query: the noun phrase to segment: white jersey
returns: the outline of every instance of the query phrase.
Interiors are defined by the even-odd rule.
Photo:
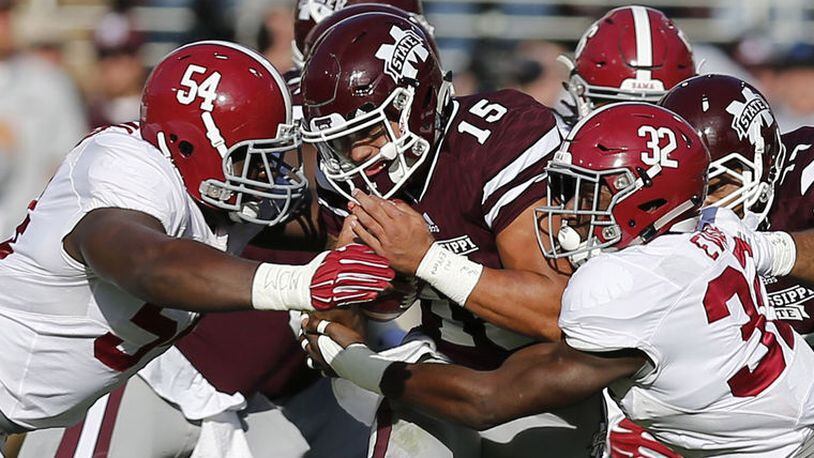
[[[685,456],[740,456],[783,457],[801,454],[806,441],[811,446],[814,421],[814,351],[785,324],[766,317],[766,293],[757,273],[752,247],[733,231],[712,225],[702,232],[662,235],[650,243],[596,256],[576,271],[564,293],[560,323],[569,346],[593,353],[636,348],[648,356],[651,363],[633,376],[613,383],[609,390],[627,416]]]
[[[0,411],[18,425],[28,428],[43,428],[72,425],[95,400],[121,383],[170,345],[172,341],[195,321],[197,313],[156,307],[126,293],[114,285],[99,278],[63,250],[62,240],[89,211],[100,208],[119,208],[140,211],[155,217],[170,236],[196,240],[225,250],[226,236],[212,233],[199,209],[187,193],[179,174],[167,157],[142,139],[135,123],[106,129],[85,139],[68,155],[18,231],[16,238],[0,246],[0,349]],[[119,242],[125,246],[129,241],[124,236]]]

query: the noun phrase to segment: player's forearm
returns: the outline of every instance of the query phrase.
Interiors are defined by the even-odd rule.
[[[384,395],[420,406],[438,416],[450,419],[480,430],[487,429],[511,420],[560,408],[583,400],[600,390],[607,382],[624,374],[625,369],[610,371],[594,361],[592,357],[577,352],[561,343],[550,343],[531,346],[514,354],[498,369],[488,372],[477,371],[454,365],[425,363],[408,365],[401,363],[393,363],[385,372],[380,385]]]
[[[192,240],[180,239],[169,239],[128,256],[128,272],[110,273],[114,282],[123,289],[147,302],[162,306],[202,312],[214,312],[252,309],[252,279],[259,263],[231,256]]]
[[[506,420],[496,416],[495,410],[490,407],[495,389],[491,384],[489,374],[460,366],[428,363],[416,364],[393,363],[387,369],[381,382],[382,393],[389,398],[399,400],[419,407],[439,417],[454,421],[479,430],[487,429]]]
[[[528,271],[509,269],[491,269],[450,251],[437,244],[433,244],[423,257],[416,272],[417,277],[427,282],[447,297],[453,303],[466,308],[485,320],[496,325],[531,337],[535,339],[554,341],[559,340],[560,334],[557,324],[561,295],[565,285],[565,278],[550,279],[543,275]]]
[[[558,283],[560,279],[550,279],[537,273],[506,269],[493,269],[485,268],[475,288],[467,299],[465,308],[487,321],[503,328],[511,330],[538,340],[551,341],[558,341],[561,336],[558,321],[562,291],[566,285]]]
[[[797,253],[795,263],[790,275],[802,280],[810,282],[814,282],[814,230],[806,230],[808,231],[796,232],[791,234],[795,244]]]

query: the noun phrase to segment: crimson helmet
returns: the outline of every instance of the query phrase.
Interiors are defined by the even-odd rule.
[[[292,54],[294,63],[297,68],[303,68],[306,54],[305,40],[311,30],[318,24],[338,11],[352,5],[373,3],[370,0],[298,0],[294,29],[294,39],[292,43]],[[422,25],[429,25],[423,17],[423,6],[421,0],[385,0],[374,3],[393,6],[416,16]],[[314,39],[319,38],[318,34]]]
[[[668,90],[678,83],[696,74],[691,48],[681,31],[659,10],[641,6],[628,6],[613,9],[591,26],[582,37],[577,46],[574,61],[564,58],[570,70],[570,79],[566,87],[577,105],[579,117],[583,117],[603,102],[616,101],[642,101],[655,103]]]
[[[292,111],[290,97],[283,78],[268,61],[253,51],[233,43],[218,41],[202,41],[178,48],[157,64],[147,81],[142,95],[140,126],[142,138],[169,156],[180,173],[191,197],[211,207],[228,211],[233,218],[261,224],[275,224],[287,218],[304,198],[307,182],[302,170],[299,152],[300,141],[297,128],[292,124]],[[295,156],[297,163],[292,166],[284,160],[286,153]]]
[[[611,104],[596,110],[576,125],[546,168],[549,179],[547,205],[536,209],[538,241],[546,257],[553,258],[568,257],[575,266],[602,250],[623,248],[627,246],[646,243],[668,230],[675,224],[694,216],[703,203],[707,193],[707,170],[710,159],[706,147],[692,127],[675,114],[661,107],[640,102]],[[560,228],[555,228],[554,215],[560,216]],[[544,237],[548,237],[549,247],[542,243]]]
[[[418,1],[414,3],[418,7],[418,11],[408,11],[398,7],[382,3],[360,3],[352,5],[350,0],[347,6],[315,25],[306,36],[302,44],[302,52],[304,59],[308,58],[310,51],[321,36],[329,29],[340,22],[346,19],[359,14],[372,12],[387,13],[405,17],[423,27],[430,37],[432,37],[435,29],[427,22],[421,14],[421,5]],[[439,51],[434,40],[429,41],[437,58],[440,56]]]
[[[444,78],[425,30],[404,17],[383,13],[363,13],[340,22],[323,35],[307,60],[300,83],[303,102],[304,120],[302,128],[303,141],[315,144],[320,154],[320,168],[327,181],[341,194],[350,199],[350,192],[357,187],[388,199],[406,183],[425,162],[440,135],[441,119],[449,100],[449,84]],[[355,163],[350,156],[353,145],[362,139],[376,137],[385,134],[387,143],[380,148],[378,153],[361,164]]]
[[[696,77],[681,83],[672,89],[659,103],[681,116],[695,128],[708,147],[711,157],[709,177],[713,190],[718,180],[734,182],[737,188],[711,204],[729,208],[740,207],[755,214],[761,222],[770,209],[774,194],[774,188],[785,163],[785,148],[781,141],[778,123],[763,95],[749,83],[731,76],[710,74]]]

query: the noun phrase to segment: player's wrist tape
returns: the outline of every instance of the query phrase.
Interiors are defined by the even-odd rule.
[[[308,264],[301,266],[264,263],[259,265],[254,275],[252,287],[252,306],[259,310],[274,310],[278,311],[297,310],[311,311],[315,310],[312,304],[310,287],[312,278],[329,251],[320,254]]]
[[[352,382],[362,388],[381,395],[380,384],[385,371],[393,361],[384,358],[361,343],[353,344],[344,349],[329,337],[323,335],[318,338],[317,342],[324,360],[339,376]]]
[[[420,263],[416,272],[417,277],[427,282],[454,302],[461,306],[465,305],[466,301],[478,282],[483,270],[483,266],[470,260],[464,256],[456,254],[444,248],[436,242],[429,249]]]
[[[797,253],[796,245],[792,237],[789,233],[780,231],[762,233],[768,242],[772,253],[771,259],[772,263],[768,274],[772,276],[784,276],[789,274],[795,265]]]

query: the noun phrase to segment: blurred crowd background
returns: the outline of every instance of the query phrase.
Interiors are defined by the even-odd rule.
[[[5,0],[0,0],[0,240],[9,237],[25,215],[26,203],[37,195],[64,155],[93,127],[137,119],[141,88],[151,66],[177,45],[200,39],[230,39],[260,49],[281,72],[291,67],[291,46],[296,0]],[[611,8],[630,3],[613,0],[495,0],[478,2],[466,0],[424,0],[425,14],[435,30],[445,68],[454,71],[456,91],[460,94],[505,87],[520,88],[548,106],[555,106],[566,96],[562,86],[567,69],[555,60],[562,53],[572,53],[577,40],[591,23]],[[700,73],[725,72],[752,81],[768,96],[784,130],[814,123],[814,0],[652,0],[639,3],[661,9],[678,24],[693,45]]]

